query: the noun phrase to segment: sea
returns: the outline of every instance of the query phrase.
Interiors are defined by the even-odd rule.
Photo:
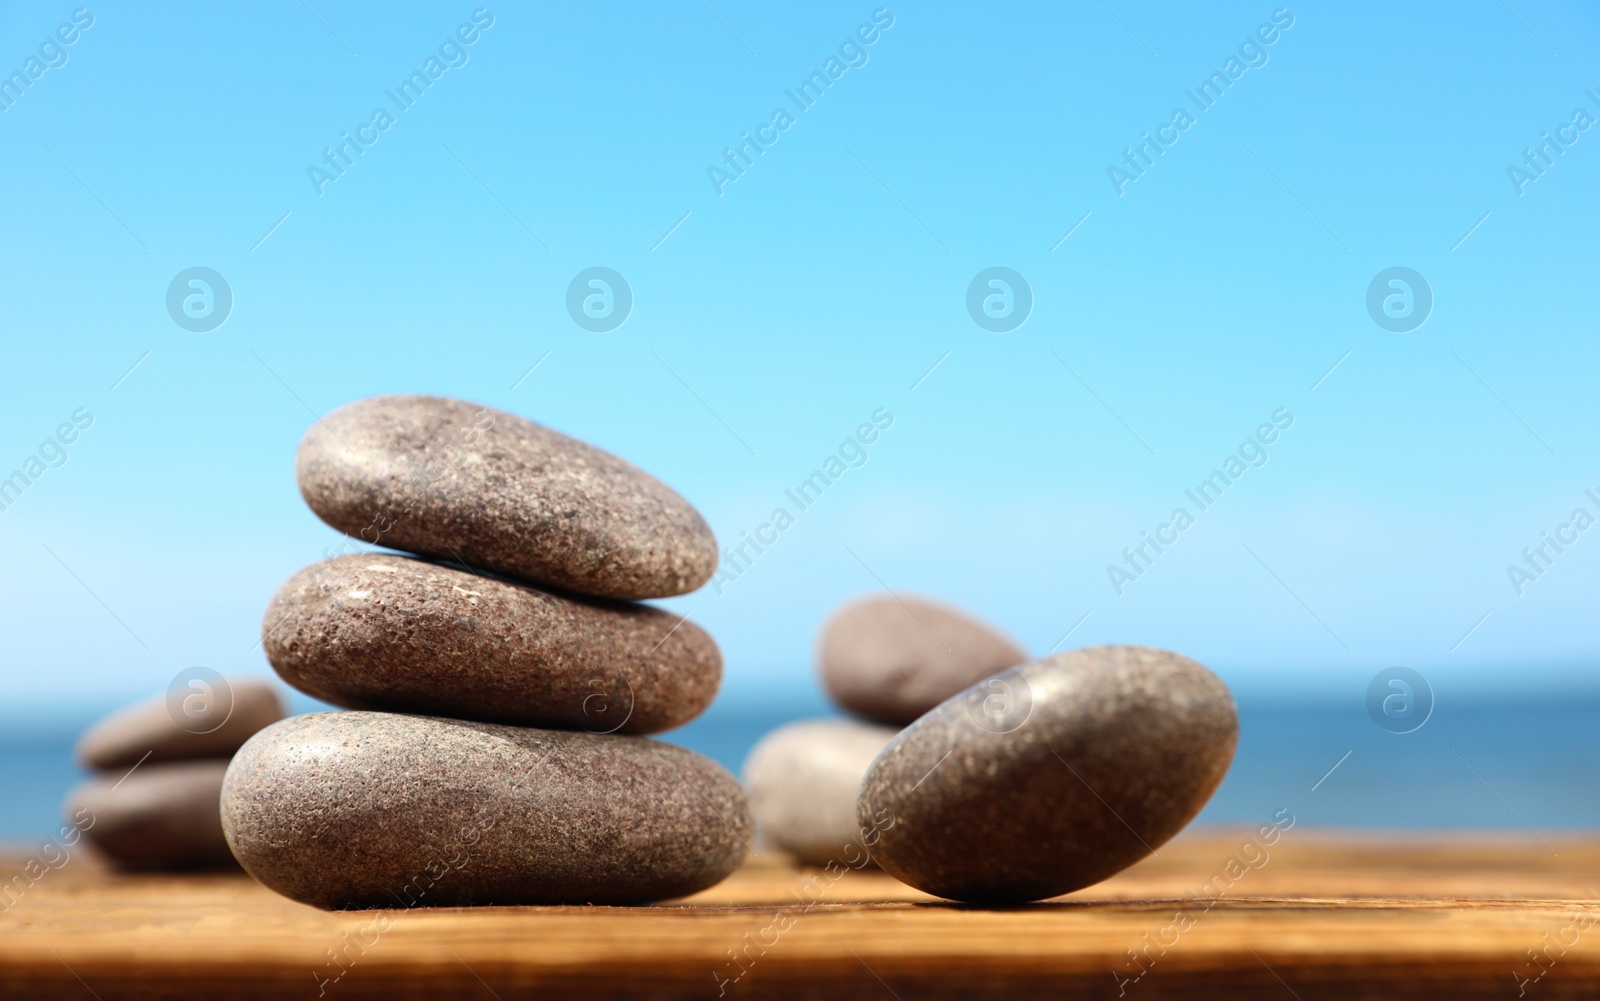
[[[1380,725],[1363,704],[1329,705],[1240,701],[1241,732],[1236,756],[1228,775],[1196,823],[1255,827],[1287,809],[1300,823],[1323,828],[1414,830],[1497,829],[1536,839],[1550,833],[1600,828],[1600,697],[1577,700],[1515,701],[1487,699],[1435,706],[1426,721],[1408,733]],[[71,760],[75,737],[100,713],[59,711],[44,713],[0,712],[0,842],[20,847],[43,840],[59,827],[63,798],[86,775]],[[753,744],[777,727],[799,719],[838,715],[820,696],[790,695],[780,701],[720,700],[698,719],[660,738],[706,754],[737,775]],[[324,708],[305,700],[295,711]]]

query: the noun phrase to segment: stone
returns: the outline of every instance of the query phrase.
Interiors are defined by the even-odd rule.
[[[224,837],[219,812],[220,796],[228,763],[224,759],[146,764],[124,776],[104,775],[91,778],[70,794],[63,814],[83,831],[83,839],[113,863],[128,869],[175,869],[233,867],[234,861]]]
[[[147,764],[186,759],[227,758],[255,732],[284,717],[284,705],[270,683],[256,678],[224,678],[221,685],[197,680],[194,687],[177,687],[169,695],[153,698],[119,710],[97,722],[81,736],[74,754],[83,767],[98,770],[128,769],[143,761]]]
[[[713,886],[742,864],[754,828],[743,789],[722,767],[690,751],[646,738],[534,729],[432,717],[349,711],[295,716],[258,733],[234,757],[223,785],[221,823],[237,860],[261,883],[283,895],[321,908],[491,904],[640,903],[680,897]]]
[[[868,766],[898,730],[890,727],[843,719],[817,719],[788,724],[766,735],[752,750],[744,763],[743,774],[760,835],[767,843],[792,854],[803,863],[824,866],[833,861],[859,868],[856,862],[869,856],[857,818],[857,795]]]
[[[264,653],[281,677],[296,688],[323,701],[349,708],[427,714],[517,725],[580,729],[601,733],[646,734],[677,727],[703,712],[716,694],[723,668],[719,649],[708,633],[683,618],[649,606],[556,595],[519,583],[400,556],[377,554],[340,556],[308,567],[287,580],[270,603],[262,624]]]
[[[1156,850],[1196,816],[1220,783],[1233,757],[1238,729],[1236,708],[1225,683],[1197,662],[1175,653],[1141,646],[1102,646],[1064,653],[999,673],[940,705],[894,738],[866,773],[858,803],[859,820],[893,817],[871,854],[884,871],[920,890],[949,899],[984,904],[1012,904],[1054,897],[1099,882]]]
[[[310,428],[300,444],[295,468],[302,495],[314,512],[332,527],[371,544],[453,561],[585,594],[628,600],[683,594],[697,589],[712,576],[719,558],[715,538],[700,514],[672,489],[619,457],[508,412],[436,396],[390,395],[360,400],[333,411]]]
[[[869,718],[896,724],[906,724],[982,678],[1029,660],[1026,652],[992,627],[956,609],[924,599],[883,594],[857,600],[836,611],[819,634],[817,661],[826,692],[843,708]]]

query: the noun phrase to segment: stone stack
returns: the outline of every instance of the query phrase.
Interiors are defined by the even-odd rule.
[[[852,601],[834,613],[818,633],[817,665],[825,690],[834,703],[859,718],[806,720],[781,727],[758,742],[742,768],[762,838],[808,864],[826,866],[832,861],[851,866],[877,841],[876,829],[891,821],[886,817],[858,823],[857,793],[870,764],[901,728],[974,683],[1027,660],[1027,653],[993,626],[943,603],[885,593]]]
[[[264,650],[276,671],[299,690],[354,711],[300,716],[266,729],[240,749],[222,785],[222,825],[235,857],[262,883],[292,898],[321,907],[643,902],[687,895],[726,878],[743,860],[753,825],[742,789],[728,772],[693,752],[642,737],[686,723],[711,703],[721,678],[721,654],[710,636],[687,620],[634,601],[691,592],[711,578],[718,557],[714,536],[700,515],[670,488],[618,457],[509,413],[437,396],[388,396],[359,401],[320,419],[302,440],[295,469],[303,498],[322,520],[361,541],[422,557],[351,551],[298,572],[274,596],[263,622]]]
[[[229,759],[255,732],[283,718],[283,704],[270,684],[251,678],[225,679],[201,668],[183,685],[183,674],[165,697],[157,697],[125,708],[93,724],[80,738],[74,755],[82,766],[99,773],[70,793],[64,808],[65,817],[102,856],[119,867],[134,869],[180,869],[231,866],[234,861],[223,834],[217,807]]]

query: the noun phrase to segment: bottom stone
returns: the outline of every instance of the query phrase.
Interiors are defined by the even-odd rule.
[[[89,780],[68,796],[65,815],[83,829],[85,840],[117,866],[134,869],[232,868],[233,862],[218,817],[218,803],[227,764],[223,759],[145,765],[124,776],[102,775]]]
[[[898,732],[896,728],[847,719],[813,719],[785,725],[765,736],[751,752],[744,763],[744,775],[761,837],[767,842],[795,855],[798,860],[809,865],[860,868],[867,864],[878,835],[874,827],[857,823],[857,795],[863,778],[876,755]]]
[[[683,896],[716,884],[739,867],[754,827],[744,793],[735,779],[714,762],[676,746],[642,738],[532,729],[440,718],[351,711],[298,716],[273,725],[251,738],[232,760],[222,788],[222,826],[236,859],[261,883],[293,899],[324,908],[492,904],[641,903]]]

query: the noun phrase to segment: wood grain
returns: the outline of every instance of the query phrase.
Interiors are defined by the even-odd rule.
[[[500,998],[859,998],[874,1001],[933,997],[1334,998],[1568,998],[1600,995],[1600,839],[1513,834],[1378,836],[1296,830],[1263,850],[1241,850],[1245,832],[1193,831],[1114,879],[1055,902],[1005,909],[972,908],[932,900],[877,871],[845,871],[837,880],[764,853],[720,886],[683,901],[651,907],[500,907],[325,913],[277,897],[242,874],[134,875],[110,872],[79,853],[26,888],[1,897],[0,994],[3,998]],[[24,853],[0,853],[0,878],[23,872]]]

